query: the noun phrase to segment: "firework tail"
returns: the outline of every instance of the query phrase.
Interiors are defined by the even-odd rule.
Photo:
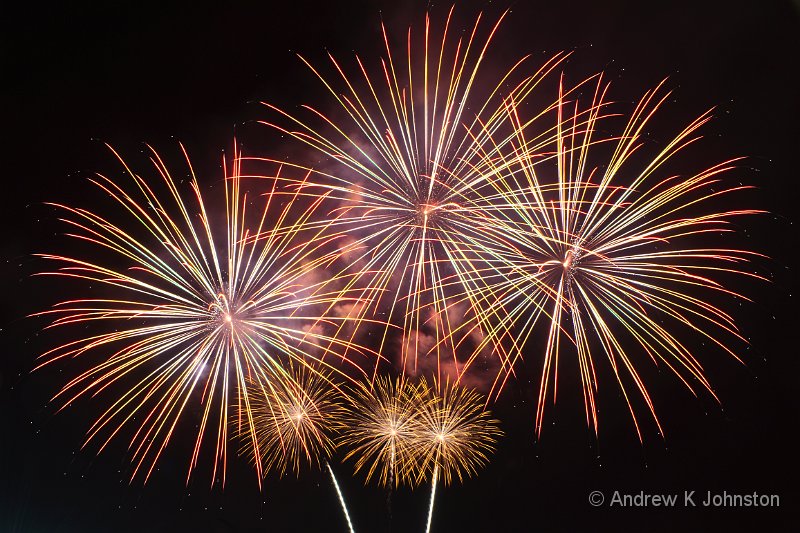
[[[349,533],[355,533],[349,513],[342,493],[332,468],[328,462],[326,462],[326,466],[330,475],[345,517],[347,522]]]
[[[437,480],[438,476],[438,465],[434,467],[432,479],[431,488],[431,493],[429,505],[428,512],[426,527],[426,533],[430,533],[433,512],[436,489]]]

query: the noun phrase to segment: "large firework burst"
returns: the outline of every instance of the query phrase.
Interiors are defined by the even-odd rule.
[[[497,161],[507,171],[492,183],[507,202],[495,212],[505,227],[482,256],[486,266],[475,280],[484,284],[479,305],[496,310],[486,336],[503,337],[518,357],[523,346],[529,345],[540,318],[547,322],[537,414],[537,435],[541,430],[546,402],[556,397],[559,361],[566,350],[577,353],[588,424],[597,432],[598,424],[596,401],[599,358],[606,359],[627,402],[640,438],[632,390],[638,392],[661,430],[653,403],[639,369],[648,362],[668,367],[695,395],[699,388],[715,394],[693,349],[678,337],[680,329],[687,329],[736,357],[728,341],[741,338],[731,316],[715,305],[720,295],[741,298],[724,281],[729,274],[759,277],[743,267],[756,253],[707,244],[733,229],[732,219],[758,211],[717,209],[715,200],[747,187],[724,184],[720,175],[734,167],[736,160],[726,161],[689,176],[666,175],[664,166],[698,137],[697,130],[710,119],[709,112],[699,116],[636,171],[633,155],[641,149],[646,125],[670,94],[660,88],[645,93],[619,137],[596,139],[595,131],[607,105],[605,98],[607,88],[599,77],[591,105],[585,109],[561,96],[557,109],[557,134],[550,150],[529,151],[524,131],[517,129],[515,162]],[[514,365],[509,365],[494,384],[498,393]],[[596,160],[603,147],[610,150],[609,160]],[[508,114],[518,120],[518,107],[509,105]]]
[[[101,175],[91,181],[111,199],[106,213],[60,205],[73,238],[84,243],[89,256],[42,255],[61,266],[49,275],[85,281],[80,297],[63,301],[42,314],[55,317],[50,327],[70,327],[79,337],[43,354],[41,366],[58,361],[81,360],[85,368],[55,396],[67,407],[76,399],[106,395],[111,403],[91,426],[86,441],[101,440],[101,450],[127,427],[132,433],[129,445],[134,466],[131,478],[142,472],[146,481],[181,421],[194,420],[198,430],[186,480],[198,462],[204,440],[214,441],[213,482],[219,478],[224,485],[230,420],[236,406],[236,425],[248,427],[260,481],[263,467],[254,425],[252,388],[299,392],[302,386],[286,368],[290,360],[301,366],[346,344],[325,333],[327,323],[319,314],[333,302],[348,301],[342,289],[331,289],[319,269],[334,260],[338,253],[330,245],[337,235],[328,231],[305,232],[299,229],[317,208],[322,198],[288,215],[293,197],[280,196],[275,185],[264,197],[263,209],[251,212],[253,201],[241,190],[240,157],[236,154],[224,184],[225,212],[215,226],[190,164],[189,187],[194,194],[192,201],[184,200],[184,186],[173,178],[154,150],[151,159],[159,177],[147,180],[125,166],[126,177],[116,180]]]
[[[486,185],[498,171],[497,160],[504,151],[510,151],[518,128],[525,129],[536,117],[524,124],[511,121],[506,111],[506,101],[524,102],[545,77],[565,56],[556,55],[532,75],[519,74],[526,57],[492,80],[479,74],[487,49],[503,17],[482,37],[481,16],[464,36],[453,37],[451,8],[440,36],[435,35],[427,15],[422,39],[413,39],[410,28],[402,48],[396,49],[383,28],[385,51],[379,75],[372,74],[357,55],[355,76],[330,55],[335,74],[329,77],[303,59],[338,103],[343,119],[333,118],[312,107],[304,106],[311,116],[306,119],[268,105],[291,125],[265,122],[329,158],[304,186],[310,196],[325,190],[338,205],[331,210],[329,220],[352,237],[346,251],[347,268],[359,272],[351,281],[351,287],[369,287],[364,294],[373,304],[352,309],[357,317],[375,316],[402,329],[399,367],[414,375],[423,357],[432,357],[423,365],[435,368],[441,378],[443,364],[459,377],[473,360],[468,356],[458,359],[451,337],[452,330],[486,311],[468,297],[474,256],[467,248],[483,246],[489,236],[495,197]],[[388,326],[381,340],[379,351],[387,352]],[[547,136],[529,141],[529,150]]]

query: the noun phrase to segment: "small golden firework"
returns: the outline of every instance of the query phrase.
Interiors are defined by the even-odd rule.
[[[418,437],[419,427],[417,418],[421,409],[431,398],[425,382],[414,383],[403,377],[392,379],[381,375],[370,389],[366,386],[358,387],[351,396],[348,411],[348,425],[342,432],[341,444],[349,449],[344,459],[355,458],[355,472],[365,469],[367,482],[377,473],[380,485],[390,487],[414,482],[416,458],[414,454],[418,448],[415,444]]]
[[[434,484],[440,479],[447,486],[456,478],[461,482],[471,476],[488,463],[488,455],[494,451],[494,446],[502,433],[497,420],[492,418],[490,412],[485,410],[485,399],[476,391],[447,382],[429,387],[422,381],[420,386],[428,391],[429,400],[419,403],[419,414],[415,417],[416,428],[413,446],[417,481],[421,482],[431,476]]]
[[[282,477],[289,469],[298,475],[304,463],[312,467],[318,466],[333,453],[335,446],[333,435],[343,426],[344,402],[342,390],[332,380],[332,373],[302,365],[293,365],[289,372],[291,379],[273,384],[262,385],[250,382],[252,400],[251,405],[255,438],[251,436],[249,426],[244,426],[240,435],[246,444],[242,448],[256,463],[254,454],[259,452],[264,474],[273,469],[279,471]],[[254,440],[259,444],[256,448],[249,444]]]

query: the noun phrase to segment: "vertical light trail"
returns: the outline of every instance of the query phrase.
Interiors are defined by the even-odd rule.
[[[344,498],[334,473],[330,465],[330,463],[326,462],[326,465],[331,478],[339,500],[341,506],[346,519],[350,533],[354,533],[354,529],[352,523]]]
[[[426,533],[430,533],[434,504],[436,489],[438,478],[438,465],[435,465],[432,477],[431,492],[427,520],[426,529]]]

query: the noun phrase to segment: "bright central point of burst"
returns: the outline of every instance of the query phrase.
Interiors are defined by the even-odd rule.
[[[573,266],[574,260],[573,252],[572,251],[568,251],[562,264],[565,269],[569,269]]]
[[[416,215],[418,220],[423,221],[428,219],[435,215],[437,210],[438,205],[425,203],[419,203],[416,208]]]

